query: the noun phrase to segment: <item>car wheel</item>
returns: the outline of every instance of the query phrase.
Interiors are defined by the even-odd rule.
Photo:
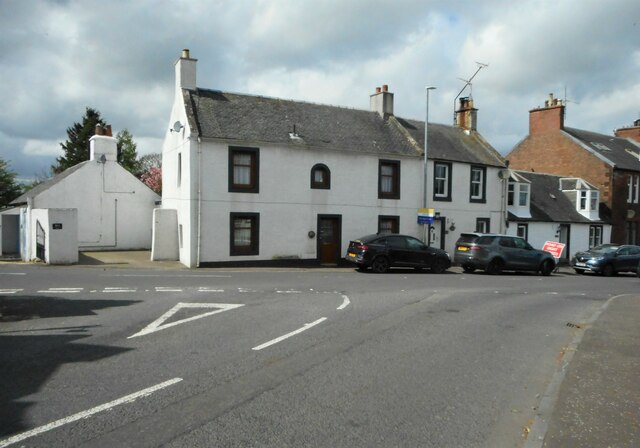
[[[464,272],[467,273],[471,273],[475,271],[475,268],[473,266],[469,265],[463,265],[462,267]]]
[[[383,256],[379,256],[373,261],[372,266],[371,266],[374,272],[379,273],[386,273],[389,268],[389,262],[387,258]]]
[[[544,276],[549,276],[552,272],[554,268],[554,263],[550,260],[545,260],[542,264],[540,269],[540,273]]]
[[[586,271],[578,269],[574,269],[575,273],[578,274],[582,275],[585,274]]]
[[[614,275],[615,273],[615,271],[612,265],[610,264],[606,264],[602,270],[602,274],[607,277],[610,277]]]
[[[441,259],[436,259],[431,267],[431,272],[433,273],[440,274],[446,271],[447,267],[447,265],[445,261]]]
[[[500,274],[502,271],[504,267],[504,262],[500,259],[494,259],[490,261],[485,270],[486,273],[493,275]]]

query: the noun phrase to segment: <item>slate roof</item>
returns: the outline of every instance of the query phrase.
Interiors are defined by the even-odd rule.
[[[251,142],[293,145],[310,148],[319,148],[360,153],[372,153],[421,157],[423,153],[424,139],[424,122],[391,117],[384,119],[376,112],[259,96],[238,94],[198,88],[194,90],[182,90],[190,125],[204,138],[224,139],[246,144]],[[477,132],[469,135],[457,128],[429,123],[429,158],[504,167],[504,163],[499,154]],[[290,135],[295,130],[299,138],[292,139]]]
[[[521,218],[509,213],[509,219],[515,221],[534,221],[568,223],[600,223],[603,221],[593,221],[580,214],[576,209],[576,203],[560,190],[560,179],[564,177],[550,174],[537,173],[525,171],[514,171],[531,182],[531,189],[530,206],[531,218]]]
[[[629,139],[607,135],[571,128],[564,127],[564,131],[588,147],[590,151],[598,154],[608,160],[618,169],[640,171],[640,146]]]
[[[87,160],[71,167],[51,178],[37,185],[17,198],[12,201],[9,205],[19,205],[26,204],[28,198],[33,198],[37,196],[41,193],[60,182],[83,167],[85,165],[91,161]]]

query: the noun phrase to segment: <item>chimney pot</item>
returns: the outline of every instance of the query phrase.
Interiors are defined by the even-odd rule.
[[[381,89],[380,87],[376,87],[376,94],[377,94],[381,93]]]
[[[104,135],[111,137],[113,136],[112,133],[112,126],[110,125],[106,125],[106,127]]]
[[[189,49],[183,49],[182,52],[182,58],[189,59],[190,57],[190,53]]]
[[[388,92],[388,85],[384,84],[382,87],[382,91],[384,92]]]
[[[102,125],[98,124],[95,126],[95,130],[94,135],[104,135],[104,131]]]

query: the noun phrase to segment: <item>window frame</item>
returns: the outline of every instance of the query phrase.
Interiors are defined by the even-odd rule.
[[[436,161],[435,160],[433,170],[433,201],[452,201],[452,194],[451,190],[452,184],[452,163],[448,162]],[[436,177],[437,173],[437,169],[441,166],[446,167],[446,176],[444,179],[444,185],[446,189],[446,193],[438,193],[436,187],[439,181],[441,181],[443,178]]]
[[[516,184],[518,184],[514,181],[508,181],[507,194],[507,205],[510,206],[515,206],[515,198]]]
[[[530,201],[530,195],[531,191],[530,184],[526,183],[519,183],[518,188],[518,206],[521,207],[526,207],[529,205]],[[523,193],[525,198],[524,204],[522,203]],[[526,186],[526,191],[522,191],[524,186]]]
[[[528,223],[517,223],[516,234],[519,237],[523,239],[528,242]],[[523,229],[523,232],[521,232],[521,229]]]
[[[259,148],[249,147],[229,146],[228,157],[228,192],[245,193],[259,193]],[[240,154],[246,154],[250,155],[250,163],[249,167],[250,171],[250,184],[238,184],[234,183],[234,170],[235,166],[234,156]]]
[[[603,236],[603,225],[589,225],[589,249],[598,246],[602,244]],[[596,230],[600,233],[596,236]]]
[[[377,234],[382,235],[386,235],[399,234],[400,222],[400,216],[396,215],[378,215],[378,229]],[[391,232],[382,233],[381,225],[383,221],[391,221]]]
[[[319,163],[313,166],[310,173],[310,189],[331,189],[331,173],[329,168],[325,164]],[[316,171],[323,171],[323,181],[318,183],[315,179],[315,175]]]
[[[476,232],[481,233],[491,233],[490,228],[490,218],[483,217],[480,217],[476,218]],[[484,227],[484,230],[479,227]]]
[[[177,187],[181,187],[182,175],[182,153],[178,151],[177,156]]]
[[[469,201],[472,203],[486,203],[486,175],[487,169],[483,166],[476,166],[472,165],[470,168],[470,192]],[[478,184],[478,195],[474,196],[474,178],[473,180],[474,171],[480,173],[480,181],[475,184]]]
[[[242,256],[259,255],[259,245],[260,223],[260,214],[258,213],[230,212],[229,226],[230,226],[229,238],[230,250],[230,256]],[[238,219],[248,219],[252,221],[250,232],[251,232],[251,242],[247,249],[235,245],[235,230],[236,232],[235,221]]]
[[[401,185],[400,181],[401,177],[401,163],[399,160],[379,159],[378,172],[378,199],[393,199],[395,200],[400,199],[401,194],[400,187]],[[383,192],[383,166],[389,166],[392,168],[391,183],[391,192]],[[385,175],[384,177],[389,177]]]

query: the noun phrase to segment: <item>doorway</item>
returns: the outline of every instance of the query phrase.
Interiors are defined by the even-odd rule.
[[[442,216],[436,216],[434,220],[433,224],[429,226],[429,232],[427,245],[442,249],[444,249],[445,245],[446,225],[446,217]]]
[[[318,215],[317,236],[317,247],[318,261],[323,265],[337,265],[340,259],[341,243],[341,215]]]
[[[565,244],[564,250],[560,259],[562,261],[569,261],[570,247],[570,224],[559,224],[558,234],[559,242]]]

